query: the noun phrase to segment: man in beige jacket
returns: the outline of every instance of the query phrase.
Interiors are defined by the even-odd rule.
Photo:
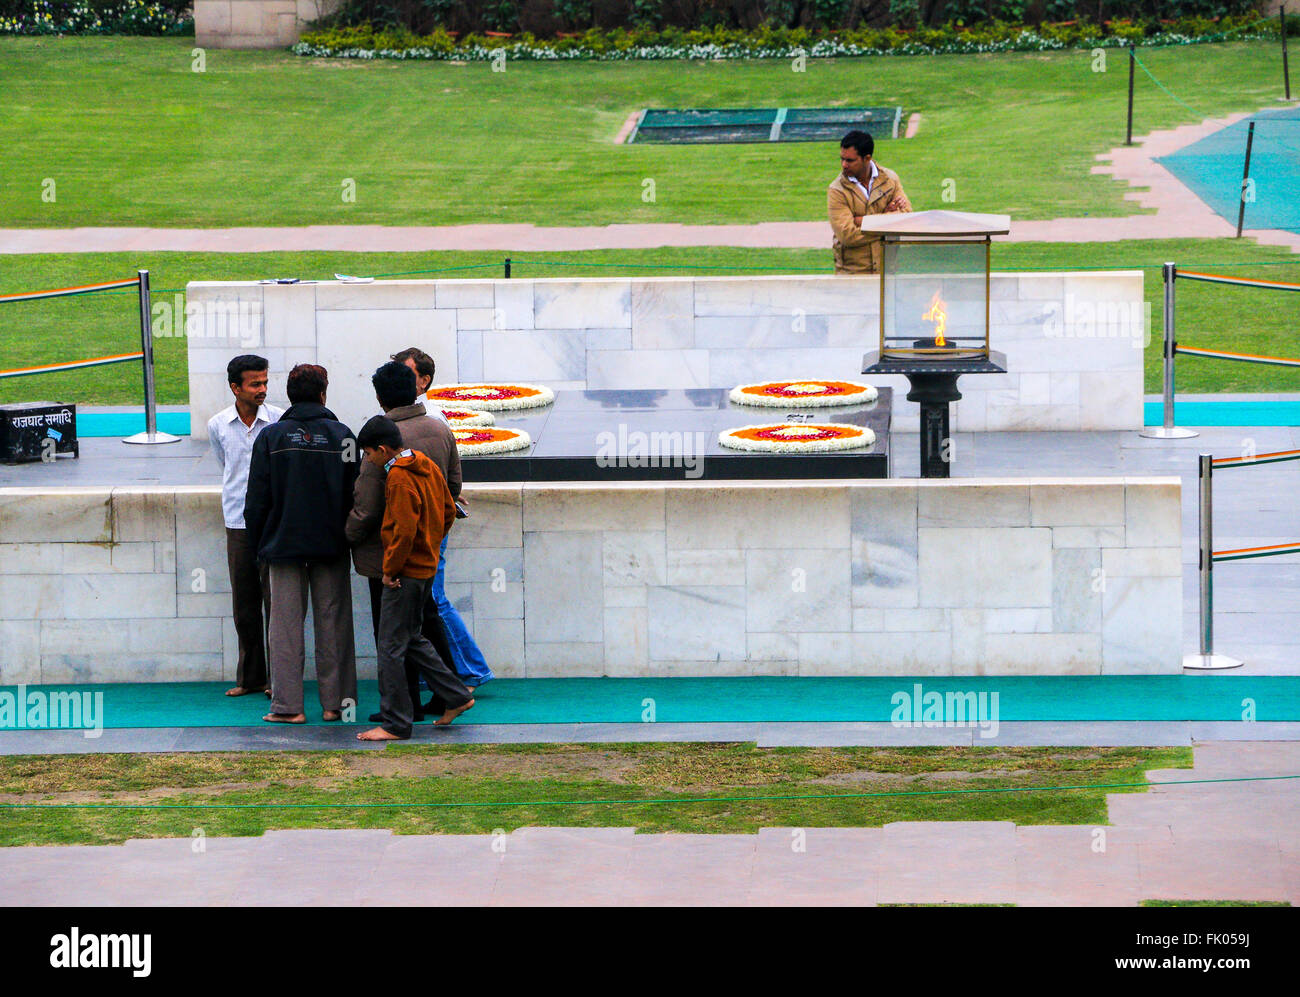
[[[880,270],[882,248],[880,240],[862,233],[860,228],[864,215],[913,210],[897,174],[877,164],[873,159],[874,141],[870,135],[861,131],[850,131],[841,141],[841,172],[828,187],[828,212],[833,234],[835,273],[840,274],[876,273]]]

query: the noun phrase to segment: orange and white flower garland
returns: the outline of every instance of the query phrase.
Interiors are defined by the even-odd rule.
[[[528,433],[522,430],[499,427],[458,427],[452,429],[459,453],[463,456],[477,456],[497,454],[526,449],[532,444]]]
[[[554,391],[544,386],[520,383],[469,383],[433,385],[428,389],[427,397],[436,402],[447,405],[466,405],[480,411],[496,412],[545,406],[554,402]]]
[[[491,412],[464,408],[460,409],[454,408],[443,408],[442,413],[453,428],[460,428],[480,426],[491,426],[495,424],[495,418]]]
[[[878,392],[872,385],[843,381],[808,379],[796,381],[778,381],[741,385],[730,391],[730,401],[735,404],[760,407],[801,408],[869,403],[877,398]]]
[[[875,443],[875,433],[869,428],[843,423],[777,423],[751,425],[723,431],[719,436],[719,444],[726,448],[755,452],[782,453],[808,453],[831,452],[868,447]]]

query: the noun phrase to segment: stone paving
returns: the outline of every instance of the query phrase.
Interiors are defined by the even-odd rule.
[[[1107,826],[1018,826],[1010,822],[898,822],[878,828],[762,828],[756,835],[636,834],[633,828],[524,827],[508,834],[401,836],[385,830],[272,831],[259,838],[206,838],[198,851],[193,838],[132,840],[123,845],[0,848],[0,905],[455,905],[866,905],[900,903],[991,903],[1126,906],[1148,899],[1270,900],[1300,903],[1300,780],[1155,786],[1143,793],[1110,794]],[[1195,748],[1195,769],[1149,772],[1152,781],[1300,775],[1300,743],[1208,743]]]
[[[996,735],[987,738],[973,729],[900,727],[884,722],[795,722],[460,724],[436,731],[427,725],[416,726],[411,744],[616,743],[755,743],[758,747],[933,746],[1189,746],[1208,741],[1300,741],[1300,722],[1154,721],[1017,722],[1002,722]],[[286,732],[266,727],[142,728],[106,728],[98,738],[87,738],[81,730],[0,731],[0,755],[290,750],[384,750],[385,743],[356,741],[356,727],[302,727]]]

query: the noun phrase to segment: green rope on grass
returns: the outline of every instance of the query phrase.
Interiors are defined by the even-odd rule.
[[[455,266],[413,271],[389,273],[372,275],[376,278],[413,275],[462,270],[493,268],[499,268],[502,264],[498,262],[479,264]]]
[[[1133,55],[1136,63],[1158,88],[1183,108],[1201,118],[1205,116],[1184,102],[1155,77],[1136,54],[1136,49],[1133,49]]]
[[[596,262],[529,260],[511,257],[512,265],[563,266],[588,267],[623,267],[631,269],[731,270],[758,271],[774,270],[793,271],[828,272],[827,267],[761,266],[733,265],[660,264],[623,262]]]
[[[1041,792],[1107,789],[1144,788],[1155,786],[1274,781],[1300,779],[1299,774],[1265,777],[1242,777],[1194,780],[1150,781],[1137,783],[1017,787],[834,794],[814,794],[775,796],[702,798],[601,799],[587,800],[412,803],[288,803],[266,804],[131,804],[97,803],[46,804],[2,803],[0,809],[59,810],[76,809],[142,810],[370,809],[502,808],[564,806],[777,802],[795,801],[937,796],[1000,793]]]
[[[826,273],[828,268],[819,267],[728,265],[724,264],[712,265],[675,263],[665,264],[619,262],[593,262],[562,260],[534,260],[511,257],[512,265],[591,267],[620,267],[628,270],[643,269],[676,270],[726,270],[746,272],[768,271]],[[495,262],[370,275],[376,279],[479,269],[494,269],[502,267],[502,262]],[[1300,259],[1290,260],[1193,263],[1179,264],[1180,267],[1211,268],[1285,266],[1300,266]],[[1003,273],[1076,271],[1080,268],[1076,265],[1050,266],[1003,267],[994,272]],[[1098,266],[1103,269],[1135,269],[1156,271],[1162,269],[1163,263],[1113,263]],[[187,293],[187,288],[155,288],[153,294]],[[116,294],[138,294],[133,288],[120,291],[101,292],[106,296]]]

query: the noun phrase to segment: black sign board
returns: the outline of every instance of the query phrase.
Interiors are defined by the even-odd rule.
[[[0,405],[0,463],[17,463],[50,460],[61,454],[79,455],[76,427],[76,405],[44,401]]]

